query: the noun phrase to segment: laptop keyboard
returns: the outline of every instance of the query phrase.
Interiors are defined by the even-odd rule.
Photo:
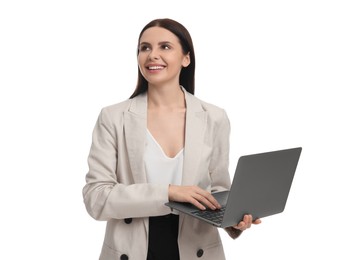
[[[195,215],[209,220],[215,223],[220,224],[222,222],[225,210],[225,207],[220,208],[222,209],[216,210],[203,210],[205,211],[200,210],[193,212]]]

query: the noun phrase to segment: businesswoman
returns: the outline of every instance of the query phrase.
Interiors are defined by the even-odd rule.
[[[194,218],[174,212],[164,204],[169,201],[189,202],[201,209],[219,209],[221,205],[212,197],[211,192],[229,189],[231,183],[228,170],[230,125],[226,114],[223,109],[200,100],[194,96],[194,81],[195,59],[193,44],[189,33],[183,25],[171,19],[158,19],[152,21],[144,27],[140,34],[138,44],[138,84],[130,99],[120,103],[103,108],[95,125],[90,153],[88,158],[89,170],[83,190],[84,203],[89,214],[95,219],[108,221],[100,260],[128,259],[135,260],[191,260],[195,259],[220,260],[225,259],[224,252],[217,228]],[[226,229],[232,238],[236,238],[253,223],[258,224],[261,220],[252,221],[252,216],[246,214],[238,225]]]

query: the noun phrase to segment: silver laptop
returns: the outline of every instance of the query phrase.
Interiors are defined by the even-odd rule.
[[[165,204],[171,208],[207,222],[218,227],[224,228],[238,224],[242,219],[245,214],[252,214],[254,219],[261,218],[283,212],[285,207],[288,196],[297,166],[302,149],[301,147],[256,154],[241,156],[238,161],[230,191],[217,192],[212,194],[220,204],[222,208],[218,210],[200,210],[191,204],[171,201]]]

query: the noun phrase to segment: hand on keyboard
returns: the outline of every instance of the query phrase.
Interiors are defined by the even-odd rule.
[[[204,190],[197,186],[185,186],[169,185],[168,193],[170,201],[185,202],[191,203],[199,209],[204,210],[205,210],[207,206],[209,209],[213,210],[220,209],[221,207],[217,201],[211,194],[211,193],[205,190]]]

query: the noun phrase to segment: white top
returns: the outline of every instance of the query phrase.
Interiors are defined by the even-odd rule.
[[[182,180],[183,158],[184,153],[184,149],[181,149],[176,156],[172,158],[167,156],[164,152],[162,148],[155,139],[152,135],[148,129],[147,130],[146,146],[145,148],[144,161],[147,179],[148,183],[159,184],[167,184],[180,185]]]

